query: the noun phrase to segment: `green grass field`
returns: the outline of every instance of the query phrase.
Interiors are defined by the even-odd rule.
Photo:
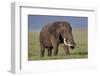
[[[87,34],[87,30],[85,29],[74,29],[73,31],[74,39],[76,43],[80,48],[76,48],[72,50],[70,48],[70,55],[67,55],[66,57],[65,52],[61,46],[63,45],[60,45],[59,48],[58,55],[56,56],[48,57],[47,54],[47,50],[45,50],[45,57],[44,58],[40,58],[40,51],[39,36],[39,32],[29,32],[28,35],[28,60],[47,60],[62,59],[77,59],[88,58],[88,46],[87,41],[88,43],[87,38],[88,40],[87,36],[88,38]]]

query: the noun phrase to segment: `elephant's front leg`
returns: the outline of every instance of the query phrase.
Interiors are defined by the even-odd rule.
[[[52,56],[52,49],[50,48],[46,49],[48,50],[48,56]]]
[[[57,39],[56,38],[52,36],[51,39],[51,41],[53,48],[54,53],[53,53],[55,57],[58,53],[58,46],[59,46],[57,42]]]
[[[54,56],[58,55],[58,46],[54,46]]]
[[[63,48],[65,52],[66,55],[70,55],[69,48],[69,47],[64,44],[63,43]]]

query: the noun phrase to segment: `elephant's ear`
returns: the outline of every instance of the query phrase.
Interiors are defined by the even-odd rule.
[[[50,35],[54,36],[55,38],[59,38],[60,34],[58,30],[58,27],[56,26],[54,26],[50,28],[49,31]]]

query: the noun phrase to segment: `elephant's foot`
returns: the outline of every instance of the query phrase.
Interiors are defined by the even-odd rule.
[[[58,51],[54,51],[54,56],[57,56],[58,55]]]
[[[44,57],[44,50],[41,50],[40,54],[40,58]]]
[[[48,52],[48,56],[52,56],[52,50],[49,50]]]
[[[66,55],[70,55],[69,51],[68,53],[67,51]]]

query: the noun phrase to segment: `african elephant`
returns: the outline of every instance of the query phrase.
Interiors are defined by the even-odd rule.
[[[73,38],[72,31],[72,27],[69,25],[71,24],[65,21],[54,21],[56,22],[49,23],[43,27],[40,33],[40,38],[39,36],[40,42],[40,57],[44,57],[44,52],[46,48],[48,51],[48,56],[52,56],[52,48],[53,50],[54,57],[55,56],[58,54],[58,50],[59,44],[63,44],[64,52],[65,50],[66,55],[69,55],[70,54],[69,50],[69,46],[71,49],[75,49],[74,48],[76,45]]]

